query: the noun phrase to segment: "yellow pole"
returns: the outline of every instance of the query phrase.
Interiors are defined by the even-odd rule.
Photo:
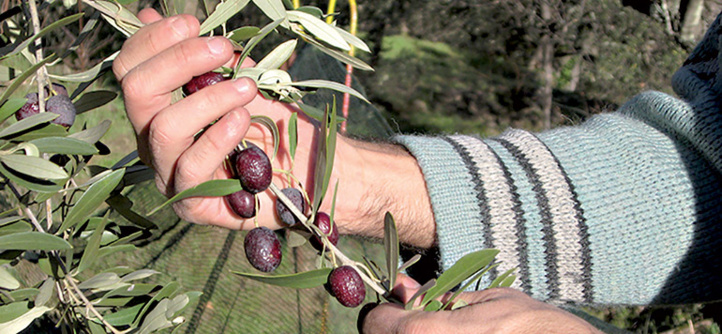
[[[300,7],[300,0],[293,0],[293,3],[292,1],[294,9],[296,9]]]

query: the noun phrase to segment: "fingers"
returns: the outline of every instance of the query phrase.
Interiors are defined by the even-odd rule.
[[[201,74],[221,66],[232,54],[230,42],[226,38],[212,37],[190,39],[176,45],[137,66],[126,75],[122,82],[122,86],[126,97],[125,104],[129,112],[128,116],[137,133],[142,133],[156,113],[169,105],[171,101],[171,92],[189,81],[193,76]]]
[[[238,107],[245,105],[255,97],[256,87],[252,80],[244,77],[236,80],[226,81],[208,87],[164,109],[154,117],[147,131],[142,131],[139,137],[140,145],[150,149],[149,155],[143,159],[149,159],[161,182],[161,192],[168,193],[167,185],[173,183],[172,179],[178,165],[180,174],[191,173],[184,177],[187,184],[209,180],[207,172],[203,179],[196,172],[195,168],[202,168],[209,172],[213,171],[210,166],[219,167],[225,157],[241,140],[248,129],[250,118],[247,111]],[[194,136],[211,123],[222,116],[224,117],[208,129],[196,141]],[[175,188],[182,190],[187,188],[183,185],[176,185]],[[184,167],[195,164],[194,168]]]
[[[142,28],[127,40],[123,45],[120,53],[113,63],[113,70],[118,80],[122,80],[129,71],[159,53],[184,40],[198,35],[200,27],[198,20],[192,16],[188,15],[179,15],[161,21],[159,13],[150,10],[144,10],[138,17],[150,24]]]
[[[140,10],[137,16],[140,20],[142,23],[147,24],[161,20],[163,17],[154,9],[150,8],[147,8]]]

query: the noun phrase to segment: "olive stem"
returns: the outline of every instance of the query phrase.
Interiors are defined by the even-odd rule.
[[[44,89],[47,80],[46,73],[46,68],[44,64],[37,72],[38,100],[39,112],[45,112],[45,93]],[[40,23],[36,4],[34,0],[27,0],[33,28],[33,32],[36,36],[40,31]],[[35,40],[35,52],[36,62],[40,63],[43,59],[42,41],[40,37]]]
[[[358,269],[364,265],[352,260],[346,256],[326,238],[321,238],[324,244],[339,260],[344,265],[351,265],[359,274],[363,281],[379,294],[385,295],[387,291],[365,273],[364,270]],[[315,234],[315,231],[310,226],[309,220],[307,218],[293,203],[275,184],[271,183],[269,188],[279,200],[285,204],[288,208],[299,220],[305,227]]]

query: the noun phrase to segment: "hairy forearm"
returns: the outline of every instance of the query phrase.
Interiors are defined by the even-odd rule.
[[[401,146],[387,143],[367,142],[345,138],[341,138],[336,153],[335,173],[339,180],[339,192],[335,216],[342,233],[382,238],[384,216],[387,211],[394,216],[401,241],[417,247],[431,247],[435,241],[435,224],[427,190],[423,175],[414,157]]]

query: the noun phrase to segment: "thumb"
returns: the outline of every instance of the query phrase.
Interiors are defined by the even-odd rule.
[[[359,315],[359,319],[358,324],[360,333],[370,333],[374,334],[385,333],[399,333],[403,324],[410,315],[420,311],[406,311],[401,305],[390,303],[382,304],[367,304],[362,310]]]

